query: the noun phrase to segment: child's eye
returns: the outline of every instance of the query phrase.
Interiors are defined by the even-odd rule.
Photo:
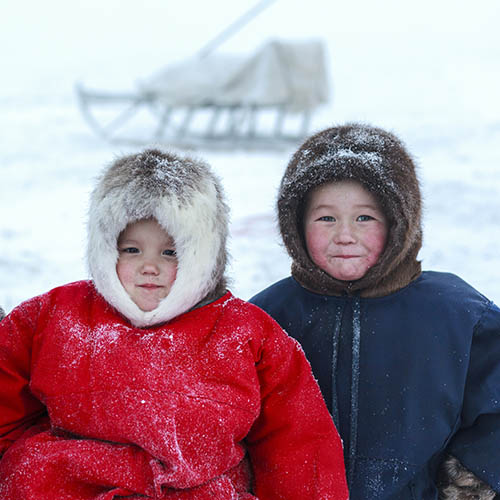
[[[371,216],[367,215],[360,215],[359,217],[358,215],[357,221],[363,222],[373,220],[375,219]]]
[[[176,255],[176,251],[172,249],[167,249],[162,252],[162,255],[167,256],[171,256],[175,257]]]
[[[336,219],[332,216],[324,216],[320,217],[316,220],[330,222],[335,222]]]
[[[120,249],[120,252],[126,253],[133,254],[139,253],[139,249],[135,247],[126,247]]]

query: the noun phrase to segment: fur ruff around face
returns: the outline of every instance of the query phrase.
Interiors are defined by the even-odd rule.
[[[422,242],[421,219],[421,196],[414,163],[401,142],[393,135],[378,128],[354,123],[327,129],[315,134],[302,145],[290,160],[280,186],[277,205],[280,229],[284,243],[292,260],[292,274],[305,288],[321,294],[334,295],[357,292],[366,297],[386,295],[405,286],[421,272],[420,264],[416,259]],[[304,207],[307,195],[312,189],[325,183],[352,180],[359,182],[378,199],[387,218],[389,229],[386,246],[378,262],[359,280],[348,282],[337,280],[315,265],[308,254],[304,239],[303,226]]]
[[[147,327],[165,322],[193,308],[202,301],[208,301],[224,293],[226,287],[225,270],[227,259],[226,245],[229,213],[220,183],[207,164],[200,160],[156,149],[148,149],[140,153],[119,158],[104,171],[91,195],[88,223],[88,239],[87,258],[89,271],[99,293],[116,309],[137,327]],[[132,301],[119,280],[116,270],[118,256],[117,241],[120,234],[130,222],[154,217],[175,241],[178,264],[176,279],[169,293],[153,311],[144,312]]]

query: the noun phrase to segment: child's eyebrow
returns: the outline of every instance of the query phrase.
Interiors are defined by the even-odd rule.
[[[165,244],[170,245],[174,245],[175,247],[175,240],[170,236],[166,236],[166,237],[163,242]]]
[[[357,205],[353,205],[353,208],[358,209],[368,209],[379,210],[378,206],[374,204],[361,204]],[[323,209],[337,209],[336,205],[332,204],[327,204],[323,203],[323,204],[316,206],[311,209],[311,211],[315,211]]]
[[[361,204],[359,205],[354,205],[355,208],[357,208],[361,209],[366,208],[375,210],[379,210],[379,208],[377,205],[373,204]]]
[[[336,207],[334,205],[326,204],[320,204],[322,205],[314,206],[312,207],[311,211],[315,211],[323,209],[332,209]]]
[[[138,243],[138,241],[129,238],[127,239],[122,239],[124,240],[118,239],[117,243],[120,245],[129,244],[127,245],[133,244],[137,245]]]

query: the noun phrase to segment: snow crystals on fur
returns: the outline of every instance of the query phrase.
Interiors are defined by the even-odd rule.
[[[119,158],[104,172],[91,196],[88,227],[88,266],[96,287],[105,299],[136,326],[145,327],[165,322],[190,309],[211,294],[223,293],[225,286],[225,270],[227,258],[226,243],[228,228],[228,210],[220,183],[207,164],[200,160],[156,149],[148,149],[140,153]],[[170,292],[153,311],[143,312],[131,299],[121,284],[116,272],[116,265],[118,257],[117,242],[119,235],[130,222],[154,217],[175,241],[178,264],[177,276]]]
[[[304,286],[319,293],[338,295],[348,288],[351,293],[358,289],[365,296],[379,296],[403,287],[420,272],[420,264],[415,260],[421,245],[421,199],[415,164],[402,143],[396,136],[381,129],[363,124],[352,123],[342,126],[326,129],[310,137],[291,158],[281,183],[278,198],[278,214],[281,234],[286,248],[293,260],[292,275]],[[308,194],[315,188],[325,183],[352,180],[359,182],[377,197],[389,221],[390,227],[386,248],[378,263],[362,278],[355,283],[339,282],[312,263],[305,247],[302,226],[303,213]]]

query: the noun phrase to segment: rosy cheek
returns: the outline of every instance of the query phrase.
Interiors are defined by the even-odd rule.
[[[175,267],[171,272],[170,278],[170,282],[172,285],[177,276],[177,267]]]
[[[326,252],[325,248],[316,241],[315,244],[308,245],[307,249],[312,262],[322,269],[329,265],[328,264],[327,252]]]
[[[369,246],[371,250],[369,254],[369,265],[372,266],[377,262],[385,247],[386,241],[386,232],[378,232],[372,236],[369,241]]]
[[[131,279],[131,272],[128,266],[124,263],[120,261],[118,261],[116,268],[117,274],[120,281],[124,287],[126,283],[128,283]]]
[[[312,230],[306,231],[305,237],[306,241],[306,245],[309,253],[319,252],[325,245],[328,239],[321,230],[316,229]]]
[[[177,276],[177,272],[178,266],[176,265],[169,265],[165,270],[164,274],[166,282],[171,286],[175,280]]]

